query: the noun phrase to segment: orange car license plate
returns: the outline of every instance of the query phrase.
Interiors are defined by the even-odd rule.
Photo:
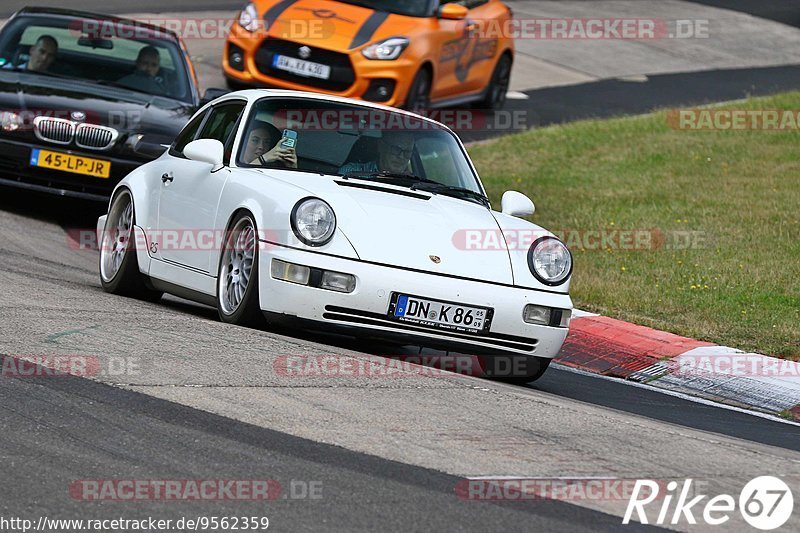
[[[30,162],[31,166],[35,166],[106,179],[110,177],[111,162],[109,161],[40,149],[33,149],[31,153]]]

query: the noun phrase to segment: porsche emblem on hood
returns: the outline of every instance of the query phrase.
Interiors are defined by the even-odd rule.
[[[441,262],[441,258],[438,256],[434,255],[430,255],[429,257],[432,262],[436,264],[440,264]]]

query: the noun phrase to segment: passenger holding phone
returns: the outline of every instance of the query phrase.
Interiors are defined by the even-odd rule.
[[[251,165],[264,166],[281,166],[294,169],[298,168],[298,163],[296,151],[297,133],[291,130],[285,130],[283,137],[277,128],[266,122],[256,121],[248,135],[242,158],[243,162]]]

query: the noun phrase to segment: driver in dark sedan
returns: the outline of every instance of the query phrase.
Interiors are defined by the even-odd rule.
[[[159,51],[154,47],[149,45],[144,47],[139,51],[135,66],[134,72],[121,78],[118,83],[136,90],[152,94],[167,94],[167,89],[165,80],[161,73]]]

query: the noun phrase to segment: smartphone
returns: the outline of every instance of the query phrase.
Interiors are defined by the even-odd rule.
[[[298,134],[295,130],[284,129],[282,138],[280,142],[281,148],[296,148]]]

